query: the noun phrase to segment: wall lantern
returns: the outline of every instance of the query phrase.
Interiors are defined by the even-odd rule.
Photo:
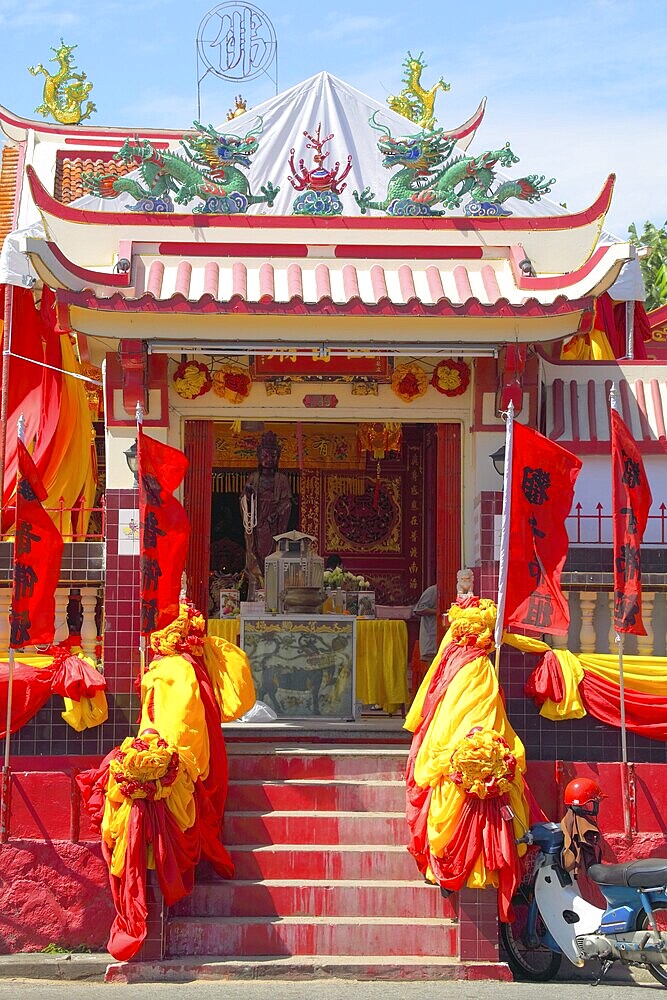
[[[138,466],[137,441],[135,440],[132,444],[124,453],[129,470],[133,473],[134,479],[134,488],[138,488],[139,484],[138,479]]]
[[[493,453],[490,456],[496,471],[501,477],[504,477],[505,461],[505,445],[503,444]]]

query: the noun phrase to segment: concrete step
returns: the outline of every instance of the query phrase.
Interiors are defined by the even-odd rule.
[[[406,797],[404,780],[375,780],[341,779],[324,781],[300,779],[302,780],[267,781],[260,780],[231,781],[228,788],[227,809],[234,811],[279,811],[311,809],[328,811],[335,810],[368,812],[379,811],[404,812]]]
[[[440,919],[412,917],[408,922],[404,918],[384,917],[302,917],[298,916],[237,918],[216,916],[195,918],[177,917],[169,921],[167,932],[167,954],[171,957],[182,955],[215,955],[235,957],[255,955],[328,955],[439,956],[456,954],[457,928],[452,922]]]
[[[203,956],[175,958],[159,961],[135,961],[108,964],[105,977],[105,983],[179,982],[188,983],[197,980],[235,980],[248,981],[277,979],[300,981],[324,979],[345,979],[363,981],[454,981],[458,982],[491,981],[512,982],[512,976],[507,965],[501,963],[479,962],[463,962],[455,958],[438,956],[425,957],[421,956],[337,956],[323,955],[273,956],[255,955],[237,959]]]
[[[406,844],[409,838],[409,830],[403,813],[368,813],[335,811],[327,812],[298,811],[280,812],[274,811],[263,815],[255,812],[237,812],[225,811],[222,840],[227,845],[262,845],[306,842],[310,844],[361,844],[377,847],[388,844]]]
[[[306,779],[324,781],[339,779],[355,779],[359,781],[403,780],[408,753],[404,749],[375,751],[367,751],[355,748],[347,750],[338,748],[330,752],[324,749],[286,749],[270,746],[263,752],[254,747],[251,752],[234,748],[228,755],[229,780],[236,781],[259,778],[263,780]]]
[[[360,881],[356,879],[334,881],[320,880],[280,880],[268,879],[263,881],[241,880],[219,880],[206,884],[197,884],[192,893],[170,909],[170,917],[231,916],[239,917],[290,915],[347,916],[424,917],[452,919],[457,915],[451,897],[444,898],[437,887],[427,884],[420,879]]]
[[[368,844],[354,845],[343,845],[282,844],[261,846],[232,846],[228,848],[235,865],[237,879],[247,880],[268,879],[333,880],[343,879],[380,880],[413,880],[417,872],[416,864],[404,846],[384,846],[380,849],[369,848]]]

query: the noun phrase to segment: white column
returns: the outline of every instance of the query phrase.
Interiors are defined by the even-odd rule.
[[[592,653],[596,652],[596,637],[594,619],[596,604],[597,592],[593,591],[583,591],[579,593],[581,613],[580,651],[584,653]]]
[[[95,610],[96,606],[97,590],[93,588],[80,588],[80,594],[81,610],[82,614],[81,637],[82,648],[86,654],[94,655],[95,648],[97,637],[97,630],[95,620]]]
[[[639,655],[644,656],[652,656],[654,652],[655,642],[653,623],[653,609],[655,597],[655,592],[642,592],[642,620],[647,633],[645,636],[637,635],[637,650]]]
[[[609,652],[613,654],[617,653],[616,636],[616,631],[614,623],[615,593],[612,589],[608,597],[610,612],[610,623],[608,636],[609,646]]]
[[[60,643],[66,640],[69,635],[69,630],[67,620],[67,608],[70,598],[70,593],[69,588],[65,589],[58,588],[55,593],[55,628],[54,643]]]
[[[569,634],[567,635],[555,635],[551,636],[551,646],[555,649],[569,649]],[[563,596],[569,606],[570,600],[570,595],[568,591],[563,591]]]

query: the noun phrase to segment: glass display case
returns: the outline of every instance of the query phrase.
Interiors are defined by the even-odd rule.
[[[265,559],[265,602],[267,613],[282,613],[286,611],[297,613],[320,613],[325,595],[323,589],[324,559],[316,553],[316,540],[313,536],[295,531],[291,531],[275,537],[276,550]]]
[[[355,695],[356,619],[342,615],[281,615],[259,616],[241,616],[240,642],[249,659],[258,700],[268,705],[277,713],[278,719],[293,718],[323,718],[355,721]]]

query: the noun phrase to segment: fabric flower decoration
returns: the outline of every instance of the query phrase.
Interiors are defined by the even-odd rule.
[[[230,363],[220,367],[213,375],[213,389],[216,394],[233,404],[241,404],[249,394],[252,383],[252,379],[246,370]]]
[[[453,398],[464,393],[470,382],[470,368],[466,362],[447,359],[438,363],[432,375],[431,383],[438,392]]]
[[[193,399],[204,394],[211,389],[211,377],[208,367],[200,362],[190,360],[180,364],[174,373],[173,378],[174,388],[180,397],[186,399]]]
[[[415,362],[410,362],[396,367],[392,375],[391,384],[393,391],[405,402],[409,403],[422,396],[426,393],[428,385],[428,377],[423,368]]]
[[[497,797],[508,793],[516,772],[517,762],[507,742],[499,733],[492,729],[485,729],[480,726],[472,729],[460,742],[450,757],[449,779],[469,795],[473,795],[480,799],[488,797]]]

